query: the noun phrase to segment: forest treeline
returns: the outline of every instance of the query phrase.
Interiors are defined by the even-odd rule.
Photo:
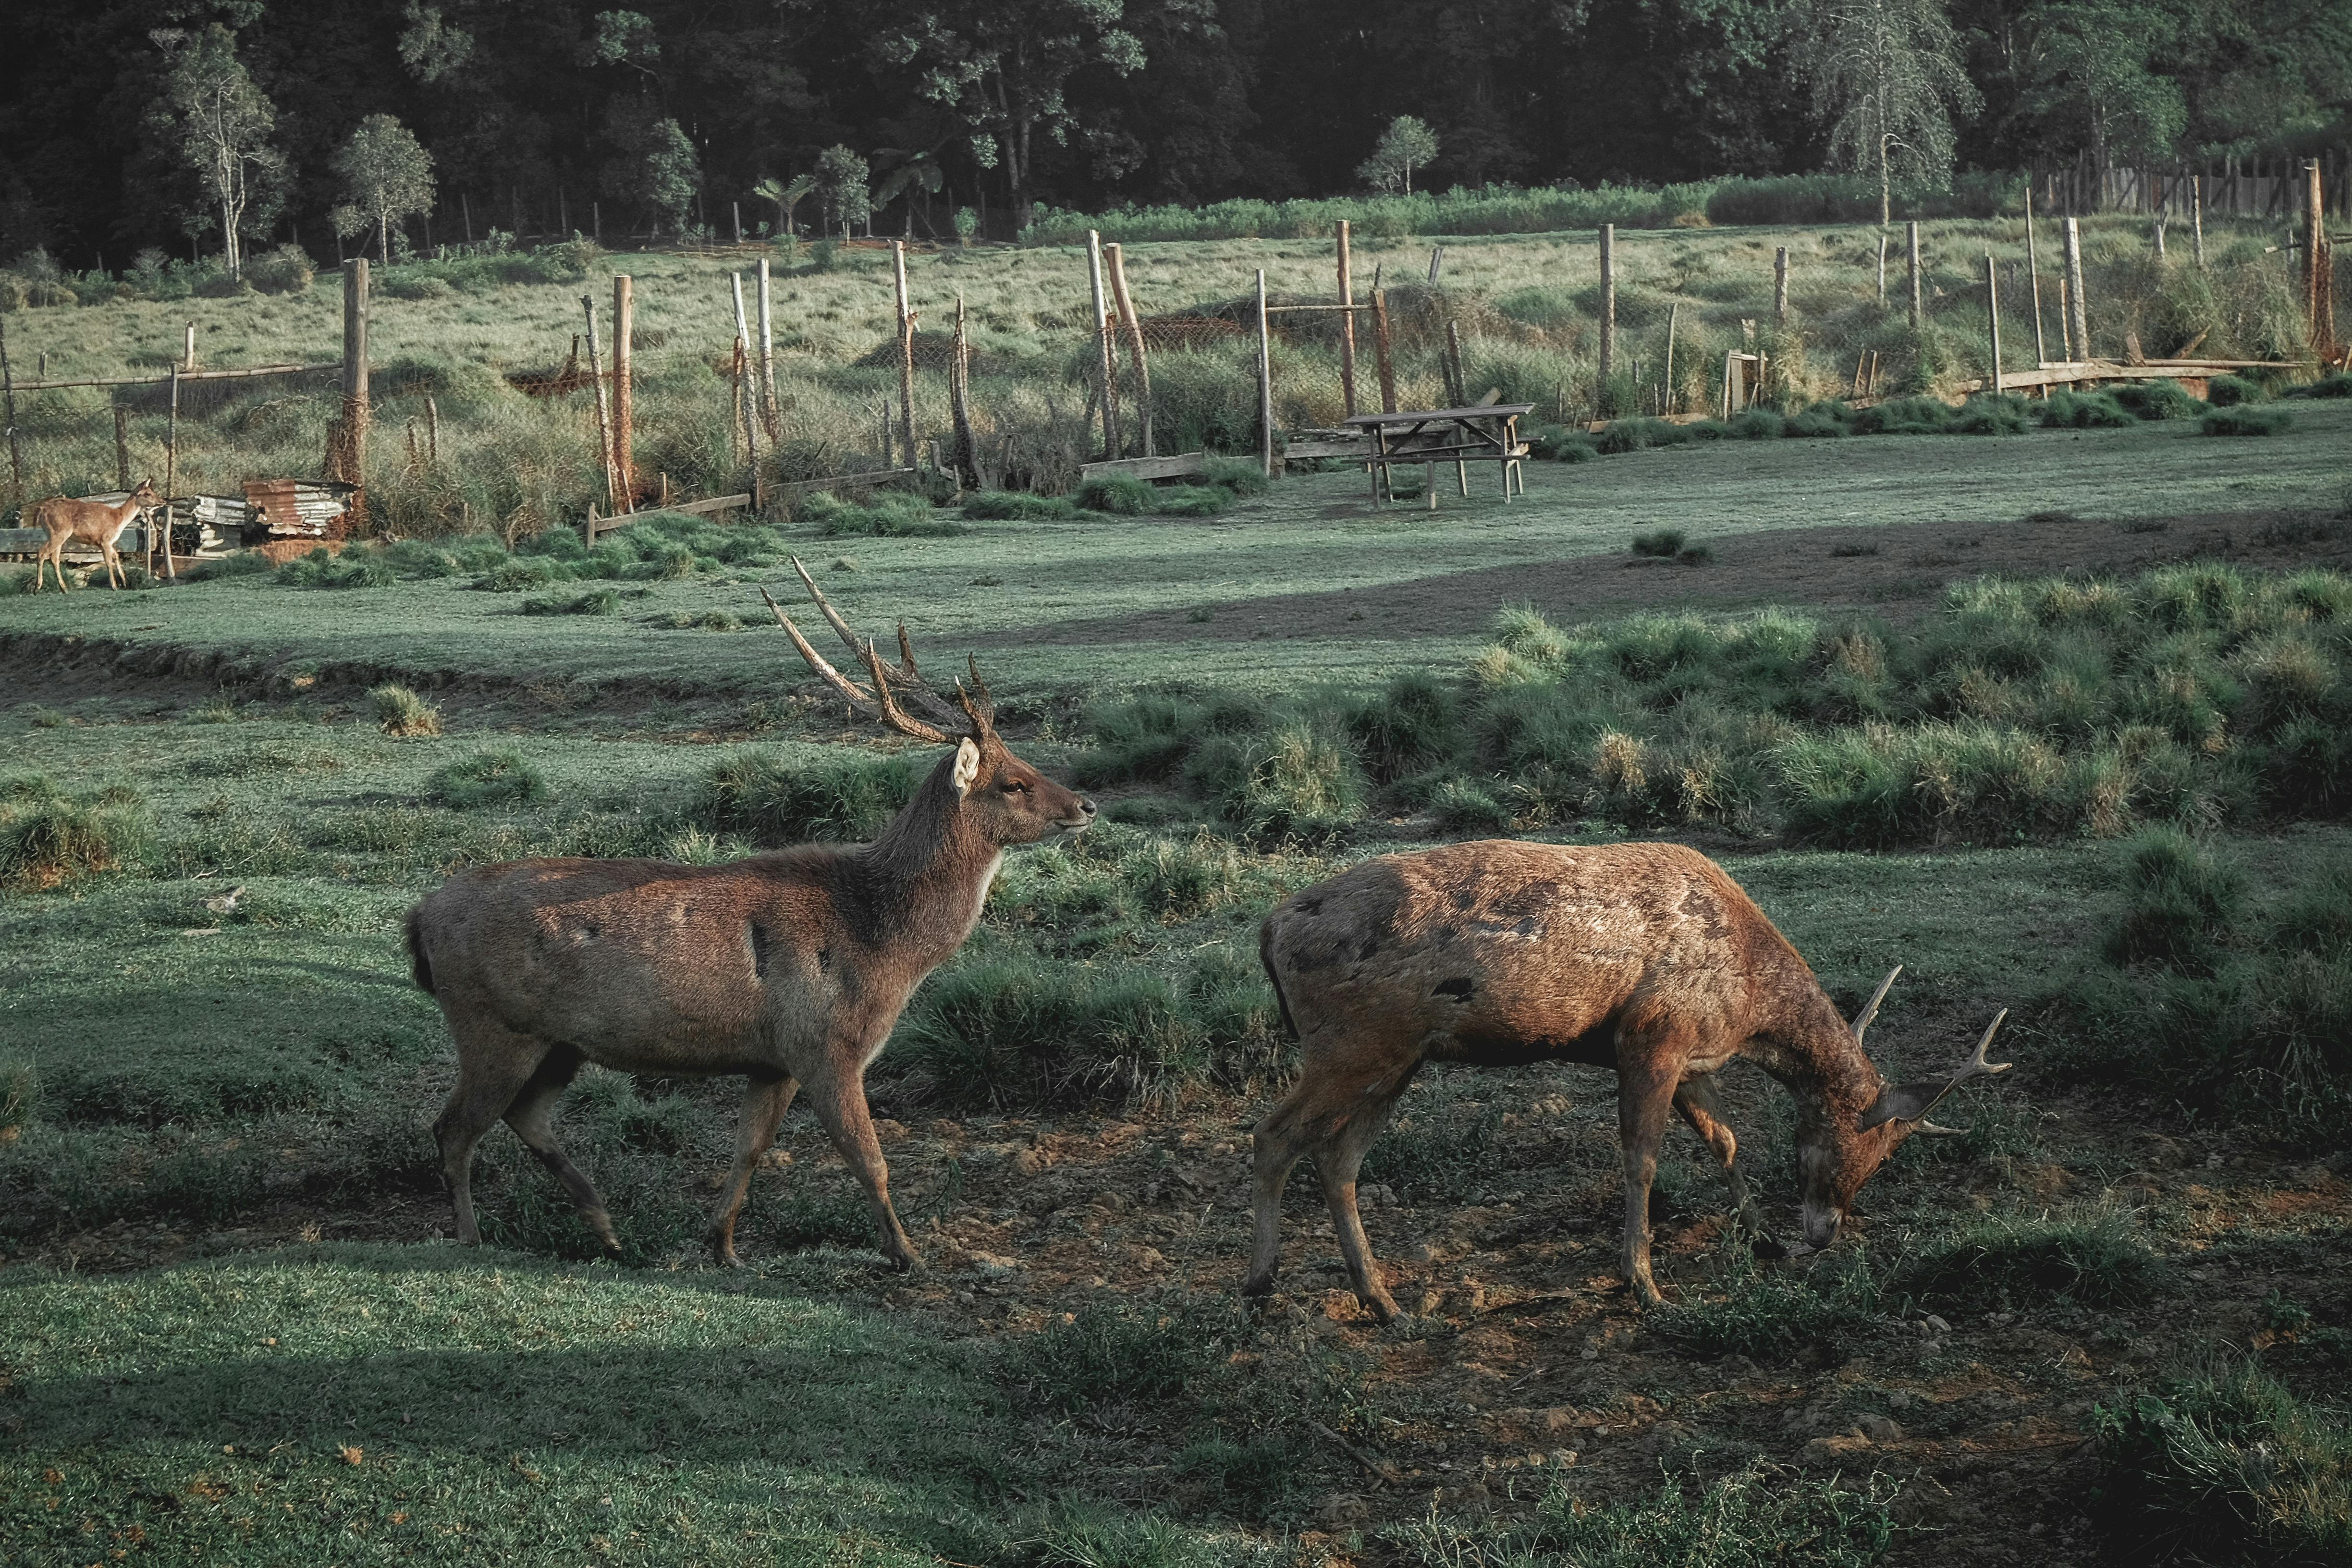
[[[2342,146],[2352,105],[2352,5],[2342,0],[438,0],[327,5],[280,0],[14,0],[0,56],[0,258],[44,247],[66,267],[123,266],[143,248],[229,256],[292,239],[323,258],[341,230],[353,247],[454,240],[492,230],[708,228],[850,219],[888,233],[1011,235],[1039,202],[1065,207],[1334,195],[1403,177],[1414,186],[1677,182],[1844,167],[1867,174],[1878,152],[1925,158],[1925,174],[2090,160],[2124,165]],[[1854,117],[1854,68],[1887,71],[1948,133]],[[205,115],[250,133],[233,180],[199,146]],[[197,57],[240,72],[245,86],[189,85]]]

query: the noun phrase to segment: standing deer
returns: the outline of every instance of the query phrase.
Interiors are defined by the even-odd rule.
[[[409,912],[406,932],[416,982],[438,1001],[458,1049],[459,1079],[434,1129],[461,1242],[479,1239],[468,1186],[472,1152],[491,1123],[502,1117],[558,1179],[608,1251],[619,1245],[595,1187],[564,1155],[552,1127],[556,1101],[584,1060],[630,1073],[745,1075],[747,1083],[735,1156],[709,1224],[716,1260],[737,1264],[732,1233],[754,1167],[803,1086],[834,1144],[867,1193],[887,1261],[903,1270],[919,1261],[889,1201],[887,1169],[865,1099],[864,1076],[919,983],[970,936],[1006,848],[1089,825],[1097,807],[1010,753],[994,729],[992,703],[975,666],[951,707],[920,676],[902,625],[898,667],[858,640],[794,560],[819,610],[871,672],[870,690],[837,672],[761,590],[803,658],[856,709],[901,734],[952,748],[873,844],[845,847],[801,846],[726,865],[697,867],[639,859],[530,859],[462,872]],[[961,732],[955,736],[906,712],[901,698]]]
[[[37,503],[28,518],[28,526],[46,530],[49,537],[37,552],[35,593],[39,591],[46,568],[55,566],[60,593],[68,591],[61,559],[66,546],[77,541],[95,545],[100,551],[111,586],[121,588],[126,584],[115,542],[132,520],[163,501],[149,479],[142,479],[123,500],[111,504],[57,496]]]
[[[1558,1058],[1616,1069],[1624,1179],[1623,1278],[1643,1307],[1662,1302],[1651,1273],[1647,1199],[1671,1107],[1722,1161],[1739,1216],[1760,1236],[1764,1227],[1736,1163],[1737,1142],[1717,1095],[1714,1074],[1743,1056],[1780,1080],[1797,1100],[1804,1240],[1814,1248],[1830,1245],[1861,1185],[1914,1131],[1933,1131],[1926,1112],[1965,1079],[2007,1069],[1985,1058],[2004,1010],[1955,1075],[1890,1087],[1863,1051],[1862,1040],[1899,966],[1849,1026],[1792,946],[1723,869],[1693,849],[1664,843],[1575,847],[1490,840],[1377,858],[1288,899],[1263,925],[1261,956],[1304,1059],[1297,1086],[1255,1129],[1255,1246],[1244,1293],[1270,1291],[1280,1255],[1280,1194],[1299,1157],[1313,1157],[1358,1298],[1384,1320],[1399,1310],[1380,1279],[1358,1210],[1355,1182],[1363,1155],[1420,1068],[1431,1059],[1496,1067]]]

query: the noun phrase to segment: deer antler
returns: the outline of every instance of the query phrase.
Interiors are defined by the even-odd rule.
[[[1904,965],[1898,964],[1891,970],[1856,1017],[1852,1026],[1852,1031],[1857,1046],[1861,1045],[1865,1032],[1874,1019],[1884,999],[1901,973]]]
[[[993,732],[995,710],[992,699],[978,669],[975,658],[968,654],[968,668],[971,682],[971,691],[968,693],[961,679],[957,684],[957,698],[977,735]]]
[[[760,594],[812,670],[845,700],[855,710],[906,735],[935,743],[946,743],[954,739],[948,731],[908,713],[899,701],[902,697],[950,727],[967,724],[975,739],[992,733],[993,709],[973,667],[973,679],[981,692],[977,706],[958,683],[957,704],[951,704],[930,687],[919,669],[904,624],[898,626],[900,658],[896,670],[885,663],[874,640],[860,640],[816,584],[807,569],[795,556],[788,558],[822,616],[856,658],[864,663],[873,683],[870,690],[845,676],[819,653],[763,586]]]
[[[1986,1058],[1990,1043],[2007,1016],[2005,1007],[1997,1015],[1980,1038],[1969,1058],[1952,1075],[1941,1080],[1926,1080],[1886,1088],[1856,1122],[1858,1131],[1868,1131],[1889,1121],[1921,1121],[1932,1108],[1961,1083],[1973,1077],[1992,1075],[2009,1070],[2013,1063],[1990,1064]]]

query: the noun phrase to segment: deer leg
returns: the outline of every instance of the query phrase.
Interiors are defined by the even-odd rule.
[[[1620,1038],[1620,1124],[1625,1178],[1625,1203],[1622,1266],[1628,1288],[1644,1309],[1664,1305],[1653,1279],[1650,1261],[1649,1194],[1676,1084],[1672,1074],[1628,1062],[1630,1042]],[[1664,1054],[1653,1041],[1649,1054]]]
[[[1384,1127],[1404,1085],[1399,1083],[1393,1090],[1364,1106],[1312,1152],[1316,1166],[1333,1219],[1335,1232],[1359,1300],[1383,1321],[1393,1321],[1401,1310],[1382,1282],[1361,1221],[1357,1196],[1357,1178],[1365,1152]]]
[[[1270,1294],[1279,1264],[1282,1192],[1291,1171],[1307,1151],[1309,1140],[1301,1126],[1303,1110],[1312,1089],[1305,1082],[1254,1128],[1252,1135],[1254,1238],[1251,1262],[1241,1290],[1245,1297]]]
[[[1713,1151],[1724,1167],[1737,1223],[1754,1237],[1760,1251],[1776,1247],[1765,1217],[1753,1200],[1737,1162],[1738,1140],[1726,1117],[1712,1073],[1687,1079],[1675,1089],[1673,1106],[1687,1125]]]
[[[857,1064],[866,1053],[853,1050],[845,1066],[837,1058],[808,1079],[805,1086],[812,1106],[835,1148],[867,1193],[881,1237],[880,1248],[890,1267],[898,1271],[910,1270],[920,1259],[900,1224],[889,1198],[887,1168],[872,1122]]]
[[[736,1154],[711,1219],[711,1242],[716,1262],[728,1268],[740,1266],[733,1244],[734,1226],[744,1201],[756,1163],[772,1143],[778,1126],[799,1088],[796,1080],[789,1076],[765,1077],[755,1075],[747,1080]]]
[[[480,1242],[470,1191],[470,1163],[478,1141],[508,1110],[532,1078],[547,1051],[538,1041],[499,1026],[471,1024],[458,1035],[459,1080],[433,1128],[444,1179],[455,1210],[457,1240],[469,1246]]]
[[[110,588],[123,589],[127,584],[121,570],[119,553],[112,542],[100,540],[101,547]]]
[[[565,1154],[555,1133],[552,1118],[556,1103],[575,1075],[582,1060],[576,1049],[560,1046],[549,1051],[503,1115],[516,1134],[563,1186],[583,1221],[594,1231],[608,1254],[618,1254],[621,1249],[608,1211],[592,1182]]]

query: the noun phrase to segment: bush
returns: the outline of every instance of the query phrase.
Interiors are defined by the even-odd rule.
[[[1884,1292],[1935,1307],[1978,1309],[1993,1300],[2009,1306],[2029,1305],[2064,1297],[2093,1308],[2142,1304],[2161,1289],[2164,1269],[2128,1214],[2100,1208],[2071,1215],[1985,1217],[1925,1244],[1888,1270]]]
[[[2292,416],[2287,410],[2273,405],[2239,405],[2216,408],[2206,414],[2200,423],[2200,434],[2216,437],[2266,437],[2284,433],[2292,426]]]
[[[1151,483],[1126,473],[1096,476],[1084,481],[1076,493],[1077,505],[1087,510],[1121,516],[1148,515],[1157,510],[1158,496]]]
[[[288,586],[328,588],[356,588],[387,586],[397,581],[396,573],[387,560],[374,552],[352,551],[337,557],[322,546],[278,568],[273,580]]]
[[[2329,372],[2312,384],[2294,389],[2288,395],[2300,398],[2321,399],[2335,399],[2352,398],[2352,373],[2336,370]]]
[[[1056,521],[1070,518],[1079,509],[1066,498],[1044,496],[1016,491],[980,491],[965,499],[962,507],[963,514],[971,519],[1014,521]]]
[[[2201,1563],[2310,1568],[2352,1561],[2352,1419],[2341,1406],[2303,1400],[2252,1363],[2238,1362],[2094,1408],[2090,1426],[2107,1472],[2090,1500],[2092,1511],[2116,1552],[2135,1561],[2190,1559]]]
[[[2209,381],[2206,402],[2213,408],[2232,407],[2261,401],[2265,397],[2263,388],[2254,382],[2226,373]]]
[[[1562,425],[1547,425],[1537,426],[1527,437],[1530,456],[1541,460],[1577,463],[1592,460],[1601,455],[1600,450],[1583,432],[1571,430]]]
[[[441,733],[439,715],[436,707],[407,687],[395,683],[375,687],[369,694],[376,719],[384,733],[399,738],[430,737]]]
[[[817,492],[799,503],[800,519],[814,523],[820,536],[943,537],[961,534],[967,530],[961,520],[938,511],[922,497],[900,493],[885,493],[862,505],[823,492]]]
[[[2143,421],[2164,421],[2193,417],[2206,411],[2205,405],[2189,395],[2176,381],[2167,379],[2142,383],[2129,383],[2113,388],[2110,394],[2120,406]]]
[[[1234,497],[1254,497],[1266,493],[1270,488],[1270,480],[1258,462],[1239,458],[1215,458],[1206,463],[1199,478],[1200,485],[1229,491]]]
[[[740,833],[769,847],[812,840],[866,841],[875,837],[911,800],[920,782],[913,763],[905,756],[832,758],[812,766],[792,767],[770,751],[747,751],[726,756],[711,766],[702,796],[702,815],[713,829]]]
[[[0,804],[0,882],[34,889],[54,888],[83,876],[119,869],[133,860],[146,842],[150,825],[134,793],[110,790],[92,798],[74,799],[49,793]]]
[[[545,781],[537,769],[514,749],[480,752],[445,765],[430,775],[425,786],[425,794],[443,805],[462,809],[536,801],[546,795]]]
[[[1683,529],[1665,527],[1635,535],[1632,542],[1632,552],[1638,556],[1670,558],[1679,555],[1685,546],[1686,536]]]
[[[309,290],[314,282],[316,268],[309,255],[295,245],[285,244],[245,260],[242,276],[259,292],[267,294],[290,294]]]

